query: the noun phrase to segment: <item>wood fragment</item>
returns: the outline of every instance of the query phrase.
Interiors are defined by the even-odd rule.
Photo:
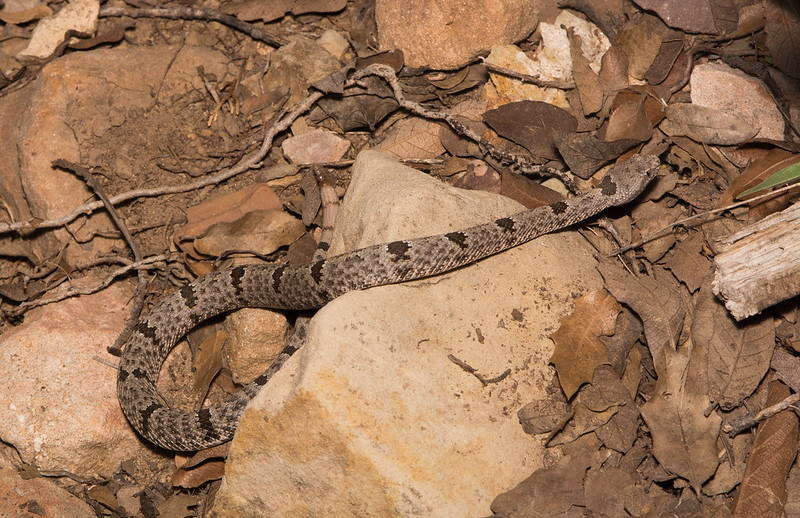
[[[714,293],[722,300],[735,319],[739,321],[800,293],[800,243],[796,237],[800,231],[800,203],[796,203],[783,211],[772,215],[728,237],[723,241],[729,246],[714,258],[715,276],[712,286]]]

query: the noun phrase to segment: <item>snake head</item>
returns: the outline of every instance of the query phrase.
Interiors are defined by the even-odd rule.
[[[627,161],[617,164],[610,169],[597,186],[602,195],[610,197],[610,205],[622,205],[635,199],[656,176],[660,165],[660,160],[655,155],[635,155]]]

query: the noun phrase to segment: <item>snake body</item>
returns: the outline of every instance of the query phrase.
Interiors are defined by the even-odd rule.
[[[505,217],[460,231],[372,246],[297,267],[282,265],[247,265],[221,270],[202,277],[171,294],[154,306],[147,317],[135,326],[124,347],[118,373],[118,396],[121,407],[128,420],[143,437],[163,448],[176,451],[195,451],[220,444],[231,439],[244,409],[248,402],[298,347],[291,342],[267,371],[239,392],[217,405],[194,412],[179,412],[165,404],[156,390],[156,382],[163,362],[178,340],[190,329],[210,317],[238,308],[251,307],[298,310],[317,308],[348,291],[430,277],[464,266],[591,217],[609,207],[624,204],[634,199],[656,175],[659,164],[657,157],[636,155],[627,162],[614,166],[596,187],[577,197]]]

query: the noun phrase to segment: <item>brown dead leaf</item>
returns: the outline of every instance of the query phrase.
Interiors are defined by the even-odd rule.
[[[712,6],[713,0],[674,0],[667,2],[660,0],[633,0],[641,8],[654,11],[668,26],[688,32],[695,33],[716,34],[718,31]]]
[[[267,184],[253,184],[238,191],[218,197],[188,208],[186,212],[187,222],[176,234],[174,239],[177,245],[181,238],[198,236],[212,225],[219,222],[231,222],[237,220],[250,211],[264,209],[282,209],[282,203],[273,190]]]
[[[563,195],[537,182],[531,180],[524,176],[510,172],[505,168],[501,174],[501,183],[500,194],[516,201],[520,203],[529,209],[557,202],[564,199]]]
[[[605,346],[612,370],[620,377],[625,372],[628,355],[634,347],[635,342],[641,337],[643,329],[641,322],[633,313],[630,309],[623,307],[622,311],[618,314],[616,324],[614,335],[608,337],[604,336],[600,338]]]
[[[660,125],[660,129],[670,136],[677,135],[687,136],[701,143],[717,145],[734,145],[743,143],[753,138],[758,132],[759,128],[730,113],[689,103],[674,103],[667,106],[665,110],[666,119]]]
[[[770,51],[772,60],[781,71],[795,79],[800,78],[800,41],[797,36],[800,32],[800,5],[795,1],[785,1],[771,0],[764,2],[766,23],[765,22],[766,44]]]
[[[619,408],[617,405],[612,405],[602,410],[596,411],[591,409],[582,403],[574,403],[569,419],[565,421],[563,426],[551,434],[551,438],[546,441],[547,446],[557,446],[572,442],[584,435],[594,431],[607,423],[617,412]]]
[[[602,88],[607,94],[625,89],[628,85],[628,61],[627,56],[623,48],[619,44],[614,44],[605,53],[601,59],[601,68],[598,75]]]
[[[611,114],[605,129],[604,140],[613,141],[625,139],[644,142],[652,137],[653,127],[644,109],[643,99],[642,102],[634,102],[630,101],[620,104]]]
[[[517,416],[525,432],[532,435],[536,434],[549,433],[562,423],[565,415],[569,413],[569,408],[566,402],[550,399],[543,399],[541,400],[536,400],[526,405],[518,411]]]
[[[702,390],[724,410],[728,411],[741,404],[743,399],[753,393],[768,370],[775,345],[775,334],[772,316],[752,318],[738,324],[723,305],[711,292],[709,277],[700,290],[694,307],[693,322],[703,323],[692,327],[693,356],[690,365],[690,377],[696,383],[695,390]]]
[[[519,145],[524,147],[536,157],[545,160],[552,160],[560,158],[554,147],[554,129],[567,134],[572,134],[577,128],[577,121],[568,111],[547,103],[535,101],[521,101],[506,104],[483,114],[484,121],[499,135]]]
[[[581,49],[582,40],[580,36],[576,34],[572,28],[567,30],[570,43],[570,49],[573,68],[573,77],[580,96],[581,104],[584,115],[589,115],[597,112],[602,108],[604,99],[604,93],[598,75],[591,69],[589,61],[584,55]]]
[[[589,455],[569,455],[563,457],[552,467],[539,469],[511,490],[496,497],[490,507],[493,513],[501,516],[539,518],[561,516],[575,505],[583,507],[585,500],[583,485],[583,478],[593,459]]]
[[[686,216],[686,209],[680,205],[669,207],[663,203],[648,201],[636,205],[631,211],[632,218],[636,221],[636,226],[644,236],[661,230],[676,221]],[[668,232],[656,238],[651,239],[643,246],[647,259],[653,262],[662,258],[675,243],[676,239],[674,233]]]
[[[651,276],[643,275],[633,276],[624,268],[610,259],[601,259],[598,268],[605,281],[606,287],[616,299],[630,307],[642,320],[648,347],[652,355],[656,371],[660,377],[664,371],[664,349],[673,349],[681,343],[683,329],[689,306],[685,298],[685,292],[670,273],[658,266],[653,266]]]
[[[182,467],[175,470],[171,477],[172,486],[190,489],[197,488],[209,481],[221,479],[224,475],[225,469],[225,461],[218,459],[211,459],[189,468]]]
[[[654,23],[644,17],[637,23],[630,21],[617,33],[617,37],[614,43],[623,49],[628,59],[628,74],[637,79],[643,79],[659,53],[662,40],[661,36],[655,28]]]
[[[366,127],[373,131],[384,118],[397,109],[398,105],[391,90],[381,78],[370,76],[359,81],[367,89],[366,93],[350,93],[340,98],[325,97],[317,101],[317,105],[328,115],[333,118],[339,127],[344,131],[350,131]],[[334,91],[335,85],[326,85],[322,91]]]
[[[439,137],[440,123],[417,117],[409,117],[399,121],[394,125],[385,138],[375,149],[399,159],[435,158],[445,152]]]
[[[213,379],[219,372],[223,365],[222,356],[222,346],[224,345],[227,334],[223,329],[216,329],[216,332],[207,336],[199,346],[194,357],[193,366],[195,375],[192,389],[195,393],[205,395],[209,388]]]
[[[692,232],[689,237],[678,243],[668,252],[663,261],[664,266],[693,293],[700,287],[703,279],[711,269],[712,264],[709,258],[701,253],[704,245],[704,239],[701,233]]]
[[[643,516],[640,511],[651,498],[638,483],[638,478],[632,474],[617,467],[606,465],[599,469],[591,469],[587,474],[584,486],[587,506],[587,511],[593,513],[592,516]],[[632,505],[635,501],[639,505]]]
[[[649,428],[653,441],[653,452],[656,458],[666,470],[689,481],[695,491],[699,493],[699,486],[713,475],[719,462],[717,452],[717,438],[722,420],[714,411],[707,418],[704,414],[711,402],[706,395],[693,392],[685,383],[685,378],[689,357],[684,346],[677,351],[670,348],[664,348],[664,369],[659,375],[654,396],[640,410]]]
[[[753,516],[784,516],[784,506],[788,498],[786,487],[787,477],[797,455],[798,431],[798,417],[794,411],[787,409],[771,417],[759,425],[758,431],[748,460],[744,478],[735,505],[733,518],[742,518]],[[790,395],[789,388],[779,381],[772,381],[770,385],[766,406],[777,404]]]
[[[132,20],[119,20],[121,21],[111,22],[101,28],[97,35],[91,38],[77,40],[69,42],[69,47],[78,50],[83,50],[107,43],[115,43],[120,41],[124,38],[126,30],[135,27],[135,22]]]
[[[501,189],[501,179],[500,174],[485,162],[480,160],[473,160],[470,163],[465,174],[460,177],[453,185],[455,187],[472,190],[480,190],[497,194]]]
[[[591,382],[595,369],[598,365],[610,363],[604,344],[598,339],[602,335],[609,336],[614,334],[617,316],[622,308],[611,295],[603,289],[589,293],[574,301],[575,309],[572,314],[562,319],[560,328],[552,334],[551,338],[555,344],[554,352],[550,360],[555,366],[561,386],[569,400],[582,384]]]
[[[673,69],[685,45],[685,34],[681,32],[670,30],[663,36],[659,51],[644,78],[649,85],[657,85],[662,83]]]
[[[638,419],[639,412],[630,393],[617,375],[613,372],[609,366],[602,365],[596,368],[591,384],[582,388],[577,399],[593,411],[598,412],[613,408],[617,409],[608,421],[597,426],[594,432],[606,447],[624,453],[631,448],[637,436],[639,425]]]
[[[562,133],[554,139],[557,147],[563,159],[568,165],[572,173],[583,179],[588,179],[604,165],[617,158],[624,152],[639,143],[631,140],[620,140],[609,142],[602,140],[590,133]]]

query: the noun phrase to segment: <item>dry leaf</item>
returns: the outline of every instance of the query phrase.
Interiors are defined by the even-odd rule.
[[[604,140],[613,141],[626,139],[643,142],[648,140],[652,137],[653,127],[644,109],[644,102],[634,102],[628,101],[618,106],[610,115],[604,136]]]
[[[800,155],[789,152],[780,148],[772,148],[766,156],[754,160],[729,186],[720,198],[716,204],[717,207],[724,207],[733,203],[733,202],[740,193],[760,183],[768,178],[778,171],[790,165],[800,162]]]
[[[660,377],[664,371],[664,348],[674,349],[680,343],[688,306],[685,297],[685,291],[674,279],[669,272],[657,266],[652,267],[652,276],[633,276],[626,270],[610,259],[601,259],[598,268],[606,283],[606,287],[618,301],[627,305],[639,316],[643,323],[647,344],[653,358],[656,370]]]
[[[628,58],[623,48],[619,44],[614,44],[608,49],[601,59],[601,68],[598,75],[602,88],[607,94],[625,89],[628,85]]]
[[[591,382],[595,369],[598,365],[610,363],[604,344],[598,339],[602,335],[609,336],[614,334],[617,316],[622,308],[611,295],[603,289],[589,293],[575,300],[575,308],[572,314],[562,319],[560,328],[552,334],[551,338],[555,344],[554,352],[550,360],[555,366],[561,386],[568,399],[572,397],[582,384]]]
[[[483,114],[483,118],[490,127],[499,135],[527,149],[534,157],[546,160],[558,159],[559,155],[554,148],[554,129],[571,135],[577,128],[577,120],[567,111],[547,103],[535,101],[521,101],[506,104]]]
[[[232,193],[217,197],[194,206],[188,208],[186,212],[187,222],[176,234],[174,241],[178,244],[182,238],[199,236],[212,225],[219,222],[231,222],[235,221],[253,210],[270,209],[282,209],[282,203],[273,190],[267,184],[254,184]]]
[[[609,367],[604,365],[596,368],[591,385],[586,386],[580,391],[578,399],[593,411],[598,412],[606,408],[614,408],[615,412],[609,420],[596,427],[594,432],[606,447],[624,453],[632,447],[637,436],[639,427],[639,412],[630,393],[620,379]]]
[[[765,22],[766,44],[770,51],[770,56],[777,67],[786,74],[796,79],[800,77],[800,39],[798,35],[800,31],[800,4],[796,1],[769,0],[764,2],[766,23]]]
[[[572,442],[581,436],[594,431],[605,424],[617,413],[619,406],[613,405],[603,410],[597,411],[592,410],[582,403],[575,403],[570,418],[560,430],[553,434],[553,438],[545,442],[549,446],[557,446]]]
[[[584,116],[598,112],[602,108],[604,97],[604,93],[598,76],[590,67],[589,61],[584,55],[581,50],[582,38],[571,29],[568,29],[568,33],[573,69],[573,78],[579,93]]]
[[[248,213],[235,221],[217,223],[213,225],[197,239],[193,243],[194,251],[208,257],[218,257],[229,251],[236,250],[255,252],[264,256],[272,253],[282,246],[287,246],[301,237],[306,231],[305,227],[300,220],[282,210],[257,210]]]
[[[225,470],[225,460],[212,459],[190,468],[179,468],[174,471],[171,478],[173,486],[189,489],[197,488],[207,482],[220,479],[224,476]]]
[[[696,384],[695,390],[701,390],[715,401],[722,409],[727,411],[741,404],[743,399],[753,393],[768,370],[775,343],[773,317],[752,318],[738,324],[722,304],[711,292],[709,276],[703,284],[696,300],[693,317],[694,322],[703,323],[692,327],[693,357],[690,366],[690,375]]]
[[[713,475],[719,462],[717,452],[717,438],[722,420],[716,413],[711,413],[707,418],[704,414],[711,401],[706,395],[693,392],[685,384],[685,378],[689,357],[684,346],[678,352],[665,347],[665,368],[658,378],[655,395],[641,408],[641,413],[649,428],[653,441],[653,454],[665,469],[689,481],[695,491],[699,493],[699,486]]]
[[[533,474],[511,490],[496,497],[490,507],[493,513],[500,516],[542,518],[563,515],[575,505],[583,506],[585,501],[583,486],[583,477],[591,462],[591,457],[587,455],[563,456],[553,467],[536,470]]]
[[[667,25],[673,28],[695,33],[716,34],[718,31],[712,7],[712,0],[633,0],[641,8],[654,11]]]
[[[525,432],[532,435],[550,432],[563,422],[565,416],[570,411],[567,402],[549,399],[536,400],[526,405],[518,411],[517,416]]]
[[[602,140],[590,133],[562,133],[554,140],[561,155],[570,168],[571,172],[582,179],[588,179],[604,165],[617,158],[624,152],[638,143],[632,140],[620,140],[609,142]]]
[[[618,33],[615,43],[623,48],[628,59],[628,74],[637,79],[643,79],[659,53],[662,40],[660,35],[648,21],[646,17],[637,23],[628,22]]]
[[[195,372],[193,387],[194,392],[200,394],[206,394],[214,377],[218,374],[223,365],[221,350],[226,338],[227,333],[220,329],[216,329],[216,332],[205,338],[198,348],[193,362],[194,374]]]
[[[700,287],[703,279],[710,270],[712,265],[711,260],[702,253],[704,242],[703,236],[699,233],[693,231],[687,239],[680,242],[669,251],[663,261],[664,266],[693,293]]]
[[[787,409],[771,417],[759,425],[758,431],[748,460],[744,478],[736,501],[733,518],[744,518],[752,516],[783,516],[787,499],[786,481],[797,454],[798,432],[798,417],[794,411]],[[790,395],[789,389],[779,381],[770,382],[768,398],[766,402],[767,406],[776,404]]]
[[[409,117],[399,121],[394,125],[385,138],[375,149],[399,159],[415,159],[434,158],[446,152],[439,139],[440,123],[417,117]]]

